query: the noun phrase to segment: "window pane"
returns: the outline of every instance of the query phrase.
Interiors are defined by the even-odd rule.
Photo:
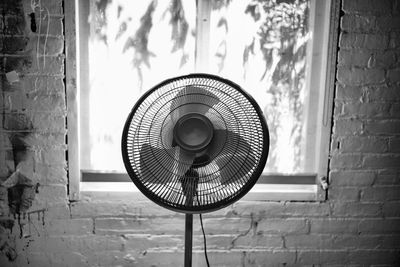
[[[239,84],[254,97],[264,112],[269,127],[271,143],[270,151],[265,172],[286,173],[312,172],[315,170],[305,169],[305,162],[307,158],[305,146],[305,138],[307,130],[305,126],[305,109],[307,93],[306,78],[307,58],[310,40],[309,21],[310,0],[266,1],[254,1],[232,0],[230,1],[215,1],[212,8],[210,26],[210,55],[209,66],[210,72],[227,78]]]
[[[81,131],[81,169],[92,170],[124,170],[120,149],[121,134],[126,117],[140,95],[147,90],[164,79],[183,74],[194,72],[194,59],[195,43],[194,38],[196,11],[195,1],[184,1],[178,0],[168,1],[91,0],[88,8],[89,36],[79,36],[87,40],[88,52],[87,58],[88,64],[88,81],[86,86],[81,84],[81,113],[84,114],[82,123],[88,125],[87,131]]]
[[[200,33],[196,33],[196,1],[171,0],[145,1],[113,0],[88,0],[79,1],[79,5],[87,5],[87,34],[79,33],[87,48],[87,55],[80,56],[82,61],[86,60],[87,70],[87,82],[81,85],[81,117],[82,123],[81,130],[81,169],[107,171],[113,170],[124,171],[120,150],[120,141],[122,129],[127,115],[139,96],[154,85],[167,78],[195,72],[195,39]],[[309,114],[318,113],[317,101],[313,101],[309,95],[318,100],[318,87],[309,83],[312,43],[311,34],[313,27],[310,17],[312,7],[311,0],[262,1],[258,0],[222,0],[211,2],[212,7],[209,33],[210,43],[208,66],[208,72],[225,77],[239,84],[254,97],[264,111],[270,131],[271,145],[265,172],[290,174],[314,172],[315,146],[313,139],[318,123]]]

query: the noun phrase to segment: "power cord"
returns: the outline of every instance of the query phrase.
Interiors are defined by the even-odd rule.
[[[206,238],[205,232],[204,230],[202,218],[202,214],[201,213],[199,214],[201,227],[203,235],[204,245],[204,252],[207,265],[207,267],[211,267],[210,266],[207,253]]]

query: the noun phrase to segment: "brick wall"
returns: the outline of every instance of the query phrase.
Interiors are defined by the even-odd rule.
[[[227,208],[204,216],[211,266],[344,266],[400,266],[400,15],[400,0],[343,0],[338,58],[335,104],[333,117],[332,154],[330,165],[330,185],[327,202],[267,202],[241,201]],[[106,193],[87,195],[80,201],[69,203],[67,194],[66,149],[66,114],[64,68],[63,4],[61,0],[43,0],[39,1],[3,0],[0,5],[0,76],[1,80],[0,151],[0,266],[126,266],[178,266],[182,264],[184,217],[161,208],[142,198],[137,199],[129,195],[114,196]],[[194,227],[194,266],[205,266],[200,228],[196,215]],[[13,71],[18,74],[18,79],[10,84],[8,79],[13,80]]]

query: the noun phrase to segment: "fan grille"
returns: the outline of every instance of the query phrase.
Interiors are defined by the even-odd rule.
[[[264,168],[268,153],[269,141],[268,130],[262,112],[254,100],[237,85],[229,81],[216,76],[205,74],[193,74],[167,80],[148,91],[137,103],[132,110],[125,125],[122,141],[122,150],[124,162],[129,175],[137,187],[148,197],[155,202],[167,208],[182,212],[207,212],[221,208],[235,201],[248,192],[255,183]],[[192,162],[175,154],[184,152],[173,148],[172,140],[173,128],[181,110],[187,103],[194,104],[206,111],[205,115],[211,122],[216,130],[227,130],[228,134],[223,137],[224,142],[220,142],[213,148],[210,157],[216,159],[203,166],[191,169]],[[141,153],[147,153],[151,154],[152,162],[143,162]],[[201,91],[185,91],[188,86],[201,88]],[[183,178],[180,168],[188,169]],[[143,152],[143,146],[155,148]],[[188,190],[195,190],[195,195],[187,194]],[[246,141],[248,145],[244,145],[239,139]],[[184,102],[177,99],[184,98]]]

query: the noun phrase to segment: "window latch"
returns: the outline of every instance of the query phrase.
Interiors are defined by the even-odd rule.
[[[321,186],[323,190],[327,190],[329,186],[327,181],[327,177],[325,176],[323,176],[319,178],[319,181]]]

